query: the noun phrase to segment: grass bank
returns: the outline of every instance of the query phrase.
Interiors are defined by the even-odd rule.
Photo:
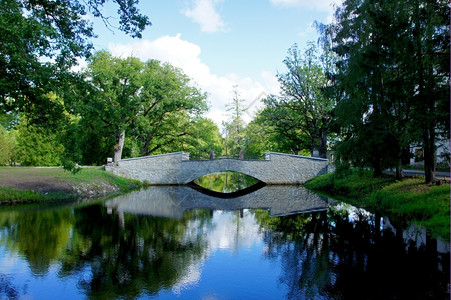
[[[0,204],[15,204],[36,202],[64,200],[110,195],[126,192],[143,186],[140,181],[121,178],[105,171],[100,167],[94,167],[83,168],[80,172],[73,174],[60,168],[26,167],[0,167]]]
[[[449,241],[450,237],[450,188],[449,184],[435,185],[428,185],[424,184],[424,179],[416,178],[405,179],[401,181],[396,181],[393,177],[372,178],[372,172],[358,170],[354,170],[350,175],[343,177],[339,177],[334,174],[328,174],[317,177],[308,182],[305,186],[310,189],[326,193],[337,199],[366,209],[373,212],[378,212],[389,217],[390,219],[398,222],[415,223],[425,227],[428,232],[433,236],[438,236]]]

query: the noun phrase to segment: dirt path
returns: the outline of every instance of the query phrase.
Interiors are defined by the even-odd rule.
[[[0,172],[0,186],[5,187],[11,187],[20,191],[27,190],[31,190],[39,193],[56,192],[64,192],[71,193],[75,191],[73,185],[67,182],[64,182],[59,179],[52,176],[42,174],[38,169],[31,168],[27,168],[27,170],[19,170],[22,172]]]

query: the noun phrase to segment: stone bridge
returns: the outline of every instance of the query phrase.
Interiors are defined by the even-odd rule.
[[[328,160],[326,159],[270,152],[265,154],[265,160],[244,160],[228,158],[224,159],[202,160],[189,160],[189,153],[178,152],[174,153],[127,159],[124,159],[118,162],[117,166],[107,164],[105,167],[106,171],[127,178],[136,179],[151,185],[177,185],[186,184],[198,178],[211,173],[222,171],[234,171],[243,173],[253,177],[267,184],[302,184],[314,177],[327,172],[328,166]]]

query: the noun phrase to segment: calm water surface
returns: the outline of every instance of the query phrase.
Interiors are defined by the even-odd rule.
[[[449,243],[429,238],[423,230],[411,226],[406,228],[383,217],[373,215],[363,210],[322,198],[300,187],[264,187],[250,195],[228,199],[218,199],[200,193],[187,187],[154,187],[96,203],[54,208],[0,212],[0,299],[286,299],[449,299]]]

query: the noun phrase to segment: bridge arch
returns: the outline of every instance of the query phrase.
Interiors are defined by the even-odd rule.
[[[181,166],[181,175],[191,181],[203,176],[213,173],[225,171],[232,171],[242,173],[255,178],[263,182],[268,179],[262,174],[270,168],[270,162],[266,160],[242,160],[230,158],[222,158],[224,159],[206,160],[183,160]]]
[[[301,184],[318,175],[327,172],[328,163],[328,159],[315,158],[271,152],[265,154],[265,160],[242,160],[229,158],[225,159],[203,160],[190,160],[188,153],[177,152],[173,153],[129,159],[125,159],[118,162],[117,166],[111,165],[106,165],[105,169],[110,172],[123,177],[135,179],[151,184],[158,185],[186,184],[198,178],[211,173],[222,171],[234,171],[243,173],[258,179],[267,184]]]

